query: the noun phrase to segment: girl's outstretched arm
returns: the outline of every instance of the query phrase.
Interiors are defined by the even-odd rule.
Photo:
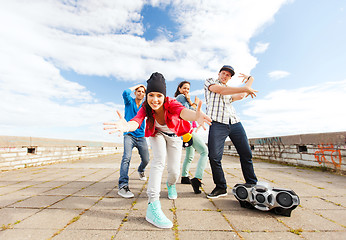
[[[135,121],[131,121],[127,122],[118,110],[116,111],[119,117],[119,120],[115,122],[107,122],[102,124],[107,126],[103,128],[105,129],[103,130],[112,130],[110,131],[109,132],[109,134],[114,134],[112,133],[118,132],[119,137],[123,132],[131,132],[136,130],[139,126],[139,124]],[[110,129],[115,129],[113,130]]]
[[[185,108],[181,111],[180,116],[183,119],[189,121],[196,121],[200,127],[201,125],[205,131],[206,129],[204,123],[211,125],[211,118],[201,111],[202,101],[200,100],[197,106],[197,110],[195,111]]]

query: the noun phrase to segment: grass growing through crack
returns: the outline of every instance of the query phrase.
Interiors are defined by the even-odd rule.
[[[11,228],[13,228],[12,224],[6,224],[8,225],[3,224],[1,228],[1,230],[13,229]]]
[[[297,235],[301,235],[301,234],[303,231],[303,229],[301,228],[297,229],[290,229],[290,232],[296,234]]]

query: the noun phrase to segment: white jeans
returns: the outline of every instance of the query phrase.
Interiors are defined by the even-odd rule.
[[[153,159],[151,161],[151,165],[148,184],[147,191],[148,198],[149,203],[154,201],[159,200],[161,188],[161,181],[165,165],[166,157],[167,159],[167,165],[168,177],[167,181],[169,185],[175,184],[178,180],[180,173],[180,167],[182,148],[182,141],[180,137],[171,137],[164,134],[164,133],[159,132],[153,137],[149,137],[151,145],[153,155]]]

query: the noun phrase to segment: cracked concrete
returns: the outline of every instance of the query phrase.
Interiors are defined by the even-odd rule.
[[[299,195],[301,203],[292,213],[291,217],[285,217],[266,212],[241,208],[238,202],[230,192],[235,183],[242,183],[243,179],[238,158],[224,155],[223,164],[228,184],[228,196],[210,201],[206,196],[214,188],[209,163],[204,174],[202,194],[195,195],[190,185],[177,184],[178,197],[175,201],[167,199],[167,190],[165,185],[167,173],[165,168],[162,183],[161,202],[164,213],[174,222],[174,228],[165,230],[154,227],[144,219],[147,205],[146,186],[147,182],[138,180],[137,168],[139,163],[138,154],[133,154],[130,170],[130,179],[129,186],[135,197],[131,199],[121,198],[117,193],[117,184],[121,157],[121,153],[94,158],[2,172],[0,174],[0,239],[12,240],[39,239],[150,239],[264,239],[339,239],[346,238],[346,177],[326,172],[321,172],[253,160],[258,180],[268,182],[273,186],[292,189]],[[195,171],[197,158],[191,165],[191,176]],[[146,175],[149,176],[150,163]]]

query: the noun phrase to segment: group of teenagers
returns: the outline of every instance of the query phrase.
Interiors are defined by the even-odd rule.
[[[245,84],[240,87],[232,87],[227,85],[228,81],[234,76],[235,70],[229,65],[224,65],[220,70],[217,78],[206,79],[204,86],[206,105],[206,114],[201,111],[202,101],[196,96],[193,102],[190,97],[190,82],[184,80],[179,84],[175,93],[175,98],[167,97],[166,92],[166,84],[164,76],[157,72],[153,73],[147,81],[147,86],[140,84],[127,89],[122,93],[125,105],[125,117],[118,110],[119,121],[104,123],[105,129],[112,133],[120,132],[124,133],[124,151],[121,163],[118,187],[118,194],[125,198],[135,197],[129,188],[129,179],[128,172],[133,148],[137,147],[141,162],[138,168],[139,180],[146,180],[145,169],[149,162],[149,153],[146,138],[149,138],[152,151],[152,158],[147,188],[148,204],[146,215],[146,220],[157,227],[162,228],[173,228],[173,223],[166,217],[161,208],[160,200],[161,182],[166,160],[168,173],[166,182],[168,193],[168,199],[177,199],[176,185],[180,176],[180,166],[182,150],[184,145],[186,152],[182,168],[181,184],[191,184],[194,192],[199,195],[207,159],[209,160],[215,187],[207,197],[212,199],[227,195],[227,185],[221,162],[226,138],[229,137],[234,145],[240,157],[241,167],[246,184],[256,184],[257,180],[252,163],[252,154],[245,131],[231,103],[249,96],[255,97],[257,91],[251,88],[254,78],[241,73],[239,75]],[[200,156],[194,178],[189,179],[189,170],[196,150]],[[205,124],[209,125],[208,141],[207,145],[197,130],[201,127],[206,130]],[[130,96],[133,91],[136,98]]]

